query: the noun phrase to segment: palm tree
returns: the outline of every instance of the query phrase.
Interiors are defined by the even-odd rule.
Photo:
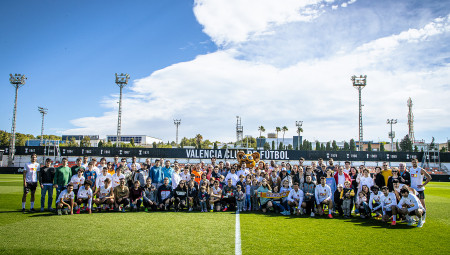
[[[277,134],[277,147],[276,145],[277,149],[279,145],[278,142],[278,132],[281,132],[281,128],[280,127],[276,127],[276,130],[275,130]]]
[[[297,130],[298,136],[298,140],[299,142],[300,140],[300,133],[303,132],[303,128],[302,127],[298,127]],[[301,149],[301,145],[300,142],[297,143],[299,143],[298,146],[299,151]]]
[[[283,134],[283,146],[285,146],[284,141],[285,132],[289,130],[288,129],[287,126],[283,126],[282,128]]]
[[[258,127],[258,131],[260,131],[260,139],[261,137],[262,139],[262,134],[261,133],[264,132],[265,132],[265,128],[263,126],[259,126],[261,127]]]
[[[201,149],[201,143],[203,139],[202,135],[201,134],[197,134],[195,138],[197,143],[198,149]]]

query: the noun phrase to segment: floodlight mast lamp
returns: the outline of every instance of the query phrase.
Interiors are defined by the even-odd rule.
[[[10,145],[8,159],[8,166],[13,166],[14,164],[15,148],[15,144],[16,124],[17,103],[18,95],[18,89],[24,85],[26,81],[26,79],[25,75],[17,74],[10,74],[10,83],[14,86],[15,90],[15,99],[13,113],[12,125],[11,134]]]
[[[127,84],[130,77],[129,74],[123,73],[119,74],[115,73],[115,78],[116,76],[115,83],[119,86],[120,90],[119,106],[118,115],[118,121],[116,143],[116,147],[118,147],[120,146],[121,136],[121,121],[122,109],[121,111],[122,105],[122,94],[123,86],[124,88]]]
[[[295,123],[297,127],[298,139],[297,147],[299,151],[300,149],[300,135],[302,127],[303,121],[296,121],[296,123]]]
[[[174,124],[176,127],[176,144],[178,148],[178,130],[179,126],[181,123],[181,119],[174,119]]]
[[[387,124],[390,125],[391,130],[389,134],[388,135],[390,139],[391,137],[391,151],[392,153],[394,149],[393,140],[395,137],[395,132],[393,132],[393,130],[392,126],[395,124],[397,124],[397,119],[387,119]]]
[[[362,111],[362,104],[361,93],[362,89],[366,86],[366,81],[367,75],[361,75],[358,77],[354,75],[351,78],[353,85],[354,88],[358,90],[359,94],[359,143],[358,150],[362,152],[363,132]]]
[[[45,114],[49,113],[47,108],[39,107],[38,106],[38,111],[41,113],[42,117],[41,135],[40,140],[40,146],[43,146],[44,145],[43,141],[44,129],[44,120]]]

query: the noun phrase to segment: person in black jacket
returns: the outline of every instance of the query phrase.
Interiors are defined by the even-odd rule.
[[[44,167],[40,169],[39,176],[39,181],[41,189],[41,212],[45,211],[44,210],[45,200],[46,193],[48,192],[48,207],[47,207],[49,211],[52,211],[53,188],[53,184],[55,172],[55,168],[51,166],[51,159],[47,158],[45,162],[45,166]]]
[[[157,196],[158,196],[159,208],[162,210],[168,210],[170,207],[173,201],[173,192],[171,187],[169,184],[169,180],[166,176],[166,178],[164,178],[163,186],[162,184],[158,189]]]
[[[195,182],[192,178],[187,185],[186,183],[186,186],[188,186],[188,195],[189,207],[189,211],[192,211],[194,207],[196,207],[198,200],[197,194],[199,193],[197,182]]]
[[[343,200],[340,195],[343,190],[343,185],[338,183],[336,191],[334,193],[334,207],[336,211],[338,211],[340,217],[344,216],[343,215],[343,210],[342,206],[343,204]]]
[[[400,183],[410,186],[411,186],[411,178],[410,174],[406,169],[405,163],[399,163],[399,179]]]
[[[182,211],[182,209],[187,207],[187,202],[188,190],[184,180],[181,180],[178,185],[173,192],[174,198],[174,211],[177,212],[181,209]]]
[[[378,167],[375,167],[374,183],[379,187],[383,187],[386,186],[384,177],[382,176],[381,172],[381,168],[377,166]]]

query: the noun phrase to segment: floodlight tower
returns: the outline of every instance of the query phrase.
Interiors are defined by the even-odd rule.
[[[176,144],[178,148],[178,130],[179,126],[181,123],[181,119],[174,119],[174,124],[176,127]]]
[[[408,113],[408,122],[409,134],[409,138],[411,141],[414,146],[415,139],[414,134],[414,128],[413,126],[414,118],[413,114],[412,109],[413,104],[411,99],[410,97],[407,101],[407,105],[409,110]]]
[[[238,116],[236,116],[237,120],[236,129],[236,135],[237,139],[236,143],[237,143],[242,140],[243,140],[243,126],[241,124],[241,118]]]
[[[8,166],[13,166],[14,159],[15,153],[15,143],[16,123],[17,103],[18,93],[18,89],[24,85],[26,81],[26,79],[25,75],[17,74],[10,74],[10,82],[15,88],[15,99],[13,113],[12,127],[11,134],[9,153],[8,160]]]
[[[387,119],[387,124],[390,125],[391,129],[390,133],[388,134],[391,139],[391,152],[393,152],[394,145],[393,144],[393,140],[395,137],[395,132],[393,132],[392,125],[397,124],[397,119]]]
[[[351,79],[353,84],[353,87],[357,89],[359,93],[359,145],[358,150],[362,152],[363,132],[362,113],[362,106],[361,93],[362,89],[366,86],[366,81],[367,75],[361,75],[358,77],[354,75]]]
[[[121,139],[121,116],[122,112],[121,108],[122,104],[122,90],[127,84],[130,77],[128,74],[121,73],[119,76],[116,72],[115,74],[115,78],[116,76],[115,83],[119,86],[120,90],[119,107],[118,113],[118,117],[117,134],[116,147],[119,147]]]
[[[298,142],[297,147],[299,151],[300,149],[300,134],[303,130],[302,127],[303,121],[296,121],[295,123],[297,127],[298,138]]]
[[[39,107],[38,106],[38,111],[41,113],[42,117],[41,135],[40,142],[40,146],[43,146],[44,145],[43,141],[44,129],[44,120],[45,114],[49,113],[47,108]]]

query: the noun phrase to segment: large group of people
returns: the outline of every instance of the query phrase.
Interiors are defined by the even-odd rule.
[[[232,210],[239,212],[261,211],[265,213],[279,213],[283,215],[310,217],[321,216],[331,218],[338,217],[349,218],[353,217],[370,218],[374,217],[393,225],[403,221],[412,226],[417,221],[417,227],[422,227],[425,222],[426,211],[424,190],[431,177],[425,170],[418,166],[417,158],[412,160],[412,167],[408,170],[405,163],[400,163],[398,167],[389,168],[389,163],[385,162],[372,173],[363,165],[355,167],[348,160],[342,165],[337,165],[330,158],[327,165],[322,158],[305,165],[305,160],[301,157],[297,164],[269,162],[260,161],[252,168],[227,161],[217,162],[216,158],[212,158],[210,163],[184,164],[162,159],[151,160],[146,158],[145,163],[138,163],[136,157],[132,157],[130,162],[125,158],[114,157],[114,162],[109,162],[103,157],[98,164],[96,158],[77,158],[75,166],[69,167],[67,158],[62,158],[60,167],[53,167],[51,159],[46,159],[43,167],[37,162],[37,156],[32,154],[30,163],[26,164],[23,173],[23,186],[22,211],[25,212],[27,194],[31,192],[31,203],[30,212],[34,212],[34,197],[38,184],[41,189],[41,211],[45,210],[45,200],[48,195],[47,209],[60,215],[111,211],[142,211],[149,212],[159,210],[215,212]],[[53,206],[53,190],[56,191],[55,208]]]

